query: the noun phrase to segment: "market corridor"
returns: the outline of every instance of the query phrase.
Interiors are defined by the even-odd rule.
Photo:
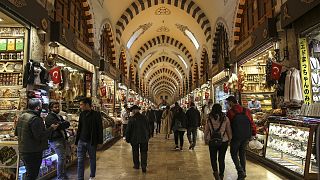
[[[177,179],[182,180],[209,180],[213,178],[209,157],[209,152],[207,147],[202,140],[199,140],[198,144],[194,151],[187,150],[188,144],[185,135],[185,146],[182,152],[173,150],[174,144],[172,135],[169,140],[165,140],[163,135],[158,135],[150,140],[149,146],[147,174],[143,174],[140,170],[133,169],[131,150],[131,146],[121,139],[111,147],[104,151],[98,153],[96,180],[135,180],[139,179],[154,180],[173,180]],[[247,180],[272,180],[285,179],[285,178],[278,176],[261,166],[255,163],[249,161],[247,164]],[[228,180],[235,180],[237,176],[230,156],[227,152],[225,179]],[[76,179],[76,170],[69,170],[69,177],[72,179]],[[89,176],[89,169],[87,168],[85,173],[88,180]],[[203,139],[202,135],[199,139]]]

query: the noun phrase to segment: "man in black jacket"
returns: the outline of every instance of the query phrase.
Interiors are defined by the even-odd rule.
[[[130,108],[134,115],[130,118],[127,128],[126,133],[126,141],[131,144],[132,148],[133,161],[135,169],[139,169],[140,165],[139,156],[139,150],[140,148],[141,158],[141,164],[142,172],[146,173],[147,161],[148,144],[149,138],[149,124],[146,117],[144,116],[139,112],[140,108],[136,105]]]
[[[201,118],[200,113],[195,106],[195,103],[193,102],[191,102],[190,107],[186,113],[187,121],[187,134],[188,140],[190,144],[189,149],[194,149],[195,145],[196,145],[197,131],[198,127],[200,127],[200,120]]]
[[[150,137],[154,137],[154,130],[155,126],[154,124],[156,121],[157,117],[156,110],[155,112],[154,107],[151,108],[150,107],[147,113],[147,119],[149,123],[149,129]]]
[[[15,131],[15,135],[18,136],[18,147],[21,158],[26,168],[26,180],[33,180],[37,179],[42,160],[43,149],[44,150],[48,148],[48,136],[55,130],[56,130],[59,125],[57,124],[53,124],[46,130],[42,119],[40,115],[42,107],[39,99],[34,98],[28,101],[28,110],[22,113],[22,114],[19,118]]]
[[[68,121],[64,120],[62,116],[60,115],[59,114],[60,110],[58,102],[51,102],[49,106],[50,113],[46,116],[45,123],[47,128],[51,126],[53,124],[59,124],[59,126],[54,132],[53,130],[49,137],[49,142],[50,146],[55,152],[58,156],[57,171],[57,179],[59,180],[68,179],[65,173],[66,156],[67,136],[66,129],[69,128],[70,124]]]
[[[76,139],[77,150],[78,166],[78,180],[84,180],[84,161],[88,151],[90,162],[90,180],[95,179],[96,169],[96,153],[97,145],[103,143],[103,133],[102,118],[100,112],[92,110],[92,100],[89,98],[85,98],[80,101],[80,108],[82,112],[80,114],[78,127]]]

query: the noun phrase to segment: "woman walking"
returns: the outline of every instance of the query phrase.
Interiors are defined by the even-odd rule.
[[[161,133],[164,133],[165,135],[165,139],[169,139],[170,133],[171,135],[171,130],[172,116],[172,112],[170,110],[170,106],[166,106],[166,108],[162,115],[162,120],[161,125],[162,123],[161,129]]]
[[[232,139],[232,133],[229,119],[226,116],[222,111],[222,108],[220,104],[214,104],[207,120],[204,133],[205,139],[206,144],[209,144],[209,147],[211,163],[214,176],[216,180],[222,180],[224,176],[225,164],[225,157],[228,146],[228,142]],[[219,170],[218,172],[217,157],[217,156],[218,154]]]
[[[183,110],[179,105],[175,110],[172,124],[172,128],[171,129],[173,130],[174,134],[175,145],[175,149],[178,150],[182,151],[183,150],[184,134],[187,129],[186,128],[186,116]],[[180,139],[180,147],[179,149],[178,142]]]

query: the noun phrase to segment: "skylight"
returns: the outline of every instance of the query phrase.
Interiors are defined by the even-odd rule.
[[[127,44],[127,48],[130,49],[130,48],[136,39],[144,32],[143,28],[141,28],[136,31],[135,32],[131,37],[128,42]]]
[[[147,55],[142,61],[139,66],[140,70],[142,66],[145,62],[147,60],[152,56],[152,53],[151,53]]]
[[[186,68],[187,70],[188,68],[188,67],[185,61],[182,56],[178,55],[177,55],[180,60],[182,61]]]
[[[184,30],[185,33],[189,38],[192,42],[196,48],[197,50],[199,48],[199,44],[197,40],[193,34],[192,32],[191,32],[187,29]]]
[[[181,74],[176,67],[175,69],[178,73],[181,79],[183,78]]]

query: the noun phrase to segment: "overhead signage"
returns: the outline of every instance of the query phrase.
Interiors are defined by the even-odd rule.
[[[91,59],[93,58],[93,53],[92,49],[88,47],[88,46],[78,39],[76,39],[78,38],[74,39],[74,44],[75,48],[86,56]]]
[[[299,44],[300,58],[301,72],[303,92],[304,103],[310,105],[312,102],[312,95],[310,77],[311,77],[310,70],[310,64],[309,59],[308,46],[306,38],[300,38],[299,40]]]
[[[248,38],[241,42],[241,44],[239,44],[236,48],[236,56],[238,56],[247,50],[253,45],[254,41],[253,36],[249,36]]]

